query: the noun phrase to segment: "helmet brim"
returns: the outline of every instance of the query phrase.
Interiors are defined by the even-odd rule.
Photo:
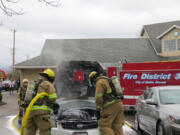
[[[44,77],[48,77],[48,75],[42,72],[40,72],[39,75]]]

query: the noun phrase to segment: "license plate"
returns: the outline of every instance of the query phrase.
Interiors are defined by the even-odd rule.
[[[88,133],[86,132],[75,132],[71,135],[88,135]]]

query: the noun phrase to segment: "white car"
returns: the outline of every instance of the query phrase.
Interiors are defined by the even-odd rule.
[[[58,134],[67,135],[100,135],[98,127],[98,124],[97,119],[95,115],[95,104],[94,100],[84,100],[80,99],[66,100],[62,100],[60,99],[56,101],[61,106],[57,115],[52,115],[53,123],[54,127],[52,130],[52,134],[55,135],[60,135]]]

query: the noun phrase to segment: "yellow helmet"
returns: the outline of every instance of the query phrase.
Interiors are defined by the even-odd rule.
[[[27,82],[28,84],[28,79],[23,79],[22,83],[23,81],[23,83]]]
[[[46,76],[52,78],[56,77],[55,76],[54,72],[52,71],[54,70],[49,69],[45,69],[44,71],[39,74],[42,76]]]
[[[89,79],[94,77],[97,73],[96,71],[92,71],[89,75]]]
[[[93,86],[95,82],[96,76],[97,78],[99,74],[95,71],[94,71],[90,73],[88,79],[90,87],[91,86]]]

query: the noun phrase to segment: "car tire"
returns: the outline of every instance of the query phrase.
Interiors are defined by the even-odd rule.
[[[163,122],[159,122],[157,126],[156,133],[156,135],[166,135],[163,124],[161,123]]]
[[[139,120],[137,115],[135,115],[134,126],[135,130],[139,132],[141,135],[143,132],[144,131],[140,128],[139,124]]]

